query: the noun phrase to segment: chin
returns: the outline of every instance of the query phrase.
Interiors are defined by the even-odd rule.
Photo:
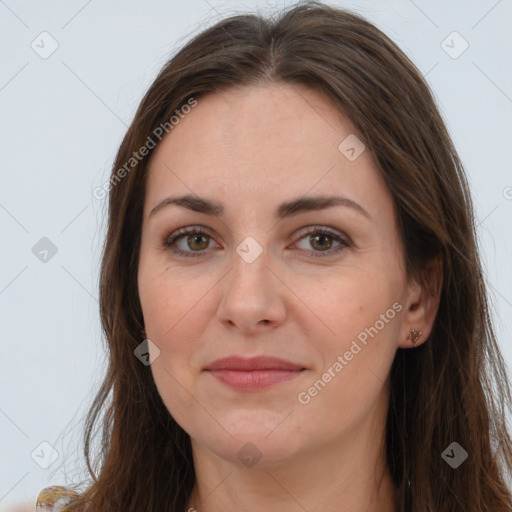
[[[272,442],[265,434],[260,437],[252,436],[248,436],[243,439],[232,439],[228,446],[213,445],[209,449],[225,460],[240,465],[241,468],[246,467],[249,469],[265,469],[279,466],[286,461],[296,453],[296,447],[288,445],[282,442]]]
[[[243,421],[232,418],[229,423],[225,420],[221,423],[229,433],[221,429],[217,429],[214,433],[210,431],[197,434],[193,436],[196,441],[221,458],[248,467],[260,468],[277,466],[300,451],[305,443],[311,443],[307,438],[302,439],[298,434],[299,428],[293,424],[290,418],[284,420],[281,414],[277,420],[274,415],[266,416],[255,410],[253,415],[246,413]]]

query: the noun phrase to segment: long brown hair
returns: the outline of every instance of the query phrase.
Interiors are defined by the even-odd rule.
[[[360,138],[374,157],[394,200],[409,275],[422,279],[433,260],[442,261],[442,289],[437,317],[429,340],[414,349],[398,349],[391,370],[391,388],[386,430],[387,461],[397,490],[397,511],[473,512],[511,512],[511,494],[507,484],[512,467],[512,444],[505,417],[511,406],[510,386],[491,322],[477,246],[472,202],[464,171],[431,92],[417,68],[386,35],[359,15],[312,1],[296,4],[274,19],[242,14],[222,20],[194,37],[162,69],[144,97],[118,151],[109,186],[108,230],[103,254],[100,282],[100,314],[109,353],[109,368],[87,418],[84,455],[93,480],[65,510],[97,512],[184,511],[195,481],[190,437],[173,419],[158,394],[149,366],[142,365],[133,352],[142,340],[143,319],[136,285],[147,168],[152,151],[136,162],[130,160],[180,108],[192,99],[201,102],[201,96],[235,86],[265,85],[280,82],[305,85],[326,95],[357,127]],[[468,458],[455,470],[441,456],[454,441],[468,453]],[[96,434],[101,440],[96,452],[92,453]]]

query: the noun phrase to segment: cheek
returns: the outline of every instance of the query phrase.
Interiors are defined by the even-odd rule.
[[[364,422],[374,407],[384,404],[387,397],[387,389],[385,385],[396,350],[396,342],[399,330],[401,304],[392,300],[391,294],[356,294],[357,288],[354,288],[351,296],[340,295],[340,300],[328,304],[330,308],[323,309],[330,327],[335,333],[321,336],[311,337],[311,343],[318,355],[319,367],[304,384],[297,395],[296,399],[300,413],[305,421],[309,421],[328,435],[348,429],[355,428]]]
[[[382,387],[388,375],[397,347],[398,334],[400,330],[402,305],[399,301],[400,297],[400,279],[390,279],[390,271],[379,273],[367,268],[360,270],[353,269],[337,279],[326,280],[316,287],[306,283],[299,293],[305,294],[309,289],[308,304],[317,315],[308,313],[301,327],[307,334],[311,348],[317,355],[318,364],[310,383],[315,386],[308,395],[305,400],[322,395],[322,399],[316,402],[328,404],[331,400],[344,402],[347,407],[356,395],[364,402],[366,393],[371,401]]]
[[[146,334],[158,347],[160,351],[157,367],[162,366],[160,374],[166,371],[177,378],[182,382],[186,380],[192,370],[190,366],[194,355],[201,348],[202,338],[200,334],[204,329],[202,322],[207,320],[208,314],[205,310],[205,302],[201,301],[201,296],[196,296],[191,293],[184,293],[172,285],[166,285],[165,281],[159,281],[150,292],[147,288],[143,306]]]
[[[194,366],[194,355],[201,350],[208,337],[201,335],[214,312],[206,292],[217,282],[212,277],[193,278],[188,272],[186,276],[180,270],[166,268],[155,272],[141,272],[139,280],[139,293],[147,337],[157,345],[160,351],[159,357],[152,365],[153,372],[157,385],[165,381],[165,390],[179,388],[180,384],[190,385],[192,373],[199,369]]]
[[[186,331],[192,328],[199,318],[204,318],[204,314],[199,312],[205,302],[207,291],[216,284],[211,273],[200,278],[180,269],[166,267],[152,271],[149,266],[140,269],[139,276],[139,295],[147,333],[153,335],[155,339],[165,343],[169,337],[173,337],[175,332],[182,330]]]
[[[324,276],[308,279],[299,276],[295,279],[294,292],[308,308],[300,307],[307,313],[302,316],[303,328],[307,326],[318,329],[317,333],[324,339],[328,347],[334,345],[336,349],[343,347],[361,332],[378,322],[377,330],[391,332],[390,325],[399,323],[396,320],[399,307],[392,305],[399,300],[402,294],[402,280],[398,271],[394,273],[392,268],[380,270],[368,265],[343,268]],[[319,337],[311,336],[311,342]],[[301,322],[300,316],[296,321]],[[380,319],[384,314],[384,320]]]
[[[194,355],[201,351],[201,338],[199,334],[201,327],[196,320],[204,317],[198,305],[191,312],[191,306],[186,301],[178,301],[163,294],[161,298],[162,302],[154,306],[145,318],[148,322],[146,330],[148,337],[156,343],[160,351],[159,356],[151,365],[151,370],[156,387],[168,411],[179,425],[187,431],[197,422],[204,423],[204,409],[198,408],[196,382],[198,369],[194,365]]]
[[[192,383],[192,373],[190,363],[194,353],[197,349],[196,343],[198,339],[197,332],[199,326],[197,322],[199,318],[206,318],[201,308],[200,294],[189,292],[195,288],[188,283],[185,287],[182,280],[174,278],[170,279],[170,273],[165,271],[151,274],[141,272],[140,277],[139,295],[143,312],[146,335],[159,348],[159,355],[150,366],[156,386],[167,408],[180,424],[180,411],[186,410],[190,405],[190,395]]]

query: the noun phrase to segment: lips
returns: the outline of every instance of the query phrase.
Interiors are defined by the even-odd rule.
[[[272,357],[264,356],[249,358],[245,358],[238,356],[233,356],[217,360],[206,367],[204,370],[218,381],[238,391],[249,392],[261,391],[297,377],[301,375],[306,369],[301,365],[281,359]]]
[[[206,371],[218,370],[249,371],[264,370],[277,370],[298,371],[305,370],[304,366],[296,364],[292,362],[277,358],[266,356],[262,356],[250,358],[245,358],[238,356],[232,356],[219,359],[205,367]]]

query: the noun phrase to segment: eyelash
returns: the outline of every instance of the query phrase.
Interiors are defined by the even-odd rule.
[[[164,240],[163,247],[180,256],[189,257],[198,257],[203,256],[206,251],[206,249],[202,251],[185,251],[173,247],[178,240],[184,236],[192,234],[200,234],[205,235],[210,239],[214,238],[203,228],[201,228],[192,226],[190,227],[181,228],[167,236]],[[317,226],[313,226],[310,230],[302,235],[299,241],[308,236],[314,234],[328,235],[328,236],[341,244],[340,246],[334,249],[329,249],[325,251],[309,251],[310,255],[314,257],[324,257],[331,256],[352,245],[348,239],[342,237],[336,232],[324,227]]]

